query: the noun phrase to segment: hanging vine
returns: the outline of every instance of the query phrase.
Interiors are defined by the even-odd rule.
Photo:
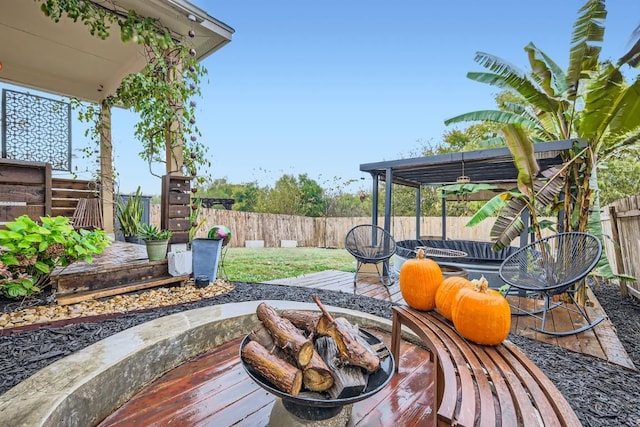
[[[126,76],[115,93],[103,100],[103,107],[121,106],[136,112],[140,118],[135,126],[134,135],[142,143],[141,158],[149,162],[165,162],[164,154],[167,148],[167,140],[173,156],[177,158],[174,150],[181,145],[183,152],[183,167],[187,170],[173,171],[195,176],[199,167],[212,165],[206,155],[208,148],[197,140],[201,133],[196,125],[195,114],[196,102],[190,99],[201,94],[199,86],[201,77],[208,72],[197,60],[195,49],[182,43],[180,35],[174,34],[158,20],[140,16],[133,10],[128,11],[118,7],[113,1],[106,0],[100,4],[86,0],[37,0],[44,14],[57,23],[64,15],[76,22],[80,21],[87,27],[91,35],[104,39],[109,38],[112,27],[117,25],[120,29],[120,37],[123,42],[131,42],[143,45],[148,64],[139,72]],[[93,124],[87,133],[97,144],[102,126],[99,108],[87,108],[79,114],[79,119]],[[188,37],[195,37],[194,31],[190,29]]]

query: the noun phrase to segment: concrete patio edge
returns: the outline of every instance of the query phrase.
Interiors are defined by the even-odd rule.
[[[267,300],[215,305],[168,315],[136,326],[111,336],[62,359],[46,367],[0,396],[0,417],[6,425],[31,427],[40,426],[94,426],[128,400],[139,390],[160,376],[184,362],[212,348],[249,333],[258,320],[255,314],[258,303],[265,302],[277,309],[319,310],[316,304],[277,300]],[[365,329],[373,327],[388,331],[392,330],[390,320],[353,310],[332,306],[326,306],[334,316],[341,316]]]

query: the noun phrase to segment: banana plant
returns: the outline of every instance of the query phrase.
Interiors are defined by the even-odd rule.
[[[509,132],[508,125],[519,125],[533,142],[574,139],[580,139],[587,144],[588,150],[578,147],[566,155],[564,160],[568,161],[580,154],[582,158],[574,163],[567,173],[564,202],[566,214],[563,228],[567,231],[585,231],[588,223],[586,212],[590,212],[595,189],[590,178],[598,163],[640,142],[640,75],[631,84],[627,84],[620,68],[625,62],[629,63],[638,51],[633,49],[615,65],[598,61],[605,32],[604,24],[607,13],[604,0],[587,0],[579,11],[574,26],[568,66],[566,72],[532,42],[524,48],[529,60],[530,72],[524,72],[501,58],[484,52],[478,52],[474,60],[487,70],[483,72],[471,72],[466,75],[470,79],[514,93],[519,101],[501,104],[501,110],[488,110],[469,112],[446,120],[445,124],[473,121],[488,121],[504,125],[504,129]]]
[[[633,36],[636,43],[615,65],[608,61],[600,62],[600,54],[605,32],[606,9],[605,0],[586,0],[580,9],[573,27],[568,66],[566,72],[533,42],[524,47],[531,69],[526,73],[499,57],[479,51],[474,60],[488,71],[467,73],[467,78],[515,93],[517,101],[502,104],[500,110],[487,110],[465,113],[446,120],[445,124],[473,121],[488,121],[504,125],[505,135],[514,130],[507,127],[516,124],[528,135],[530,142],[561,140],[580,140],[587,146],[577,145],[562,156],[566,164],[563,195],[564,222],[561,227],[566,231],[588,231],[604,239],[600,223],[595,221],[597,202],[597,182],[594,178],[597,165],[640,143],[640,76],[636,75],[631,83],[627,82],[621,70],[622,65],[637,66],[639,55],[638,29]],[[525,203],[543,205],[545,199],[539,191],[554,193],[557,188],[545,187],[537,189],[533,187],[533,200],[524,193],[502,193],[499,200],[492,200],[483,208],[501,208],[501,220],[492,236],[497,246],[504,245],[521,225],[516,218]],[[532,173],[531,165],[520,165],[526,168],[522,181]],[[606,275],[611,269],[601,268],[600,272]],[[487,213],[479,213],[474,222]]]
[[[540,172],[533,150],[533,143],[519,125],[508,125],[502,132],[514,159],[514,163],[518,171],[517,184],[517,189],[506,191],[497,195],[486,203],[470,220],[466,226],[472,226],[489,217],[497,214],[497,218],[490,232],[490,238],[494,243],[493,250],[500,250],[510,245],[513,240],[521,234],[525,227],[521,219],[522,213],[527,209],[531,214],[532,224],[535,234],[538,239],[542,238],[542,229],[551,225],[546,222],[539,221],[539,210],[556,204],[564,186],[566,175],[571,162],[566,163],[560,166],[555,166]],[[539,171],[542,178],[538,177]]]

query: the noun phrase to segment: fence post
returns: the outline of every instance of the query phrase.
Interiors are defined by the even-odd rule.
[[[617,269],[616,273],[620,275],[624,275],[625,271],[620,243],[619,232],[618,230],[617,217],[615,206],[611,205],[608,207],[612,233],[612,238],[614,245],[614,251]],[[619,285],[621,293],[623,297],[628,297],[629,295],[626,283],[624,280],[619,280]]]

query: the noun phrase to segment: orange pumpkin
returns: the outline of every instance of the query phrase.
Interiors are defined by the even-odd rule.
[[[497,345],[507,338],[510,328],[511,314],[509,304],[503,295],[495,289],[489,289],[487,280],[483,277],[471,288],[463,288],[459,290],[455,298],[452,312],[453,322],[456,329],[463,337],[478,344],[487,345]]]
[[[458,276],[450,276],[443,280],[442,284],[438,288],[435,297],[435,304],[438,311],[443,316],[449,320],[452,320],[452,310],[454,301],[457,294],[460,289],[466,287],[473,287],[473,283],[464,277]]]
[[[418,252],[415,259],[409,259],[404,262],[400,269],[399,282],[401,293],[407,305],[415,309],[423,311],[433,310],[435,307],[435,295],[438,288],[443,280],[443,275],[440,266],[434,261],[425,257],[424,252],[421,248]]]

